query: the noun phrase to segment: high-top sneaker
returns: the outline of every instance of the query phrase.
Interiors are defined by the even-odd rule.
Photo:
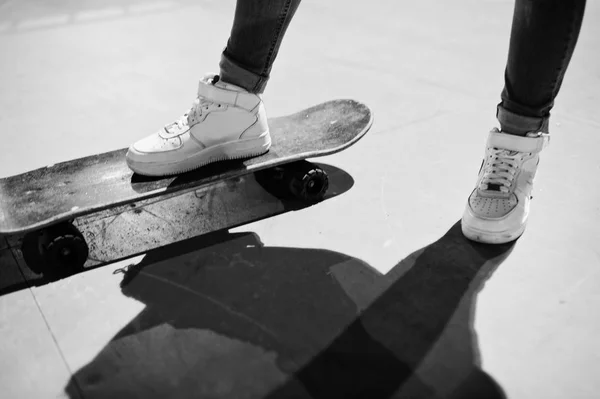
[[[520,237],[525,229],[530,209],[531,195],[534,179],[539,161],[539,152],[549,144],[549,133],[529,133],[525,136],[517,136],[504,133],[495,128],[489,134],[486,147],[485,158],[480,169],[476,187],[469,198],[462,219],[462,232],[468,239],[483,243],[498,244],[510,242]]]
[[[208,74],[199,82],[198,95],[191,107],[180,119],[166,126],[154,134],[131,145],[126,156],[127,163],[134,172],[144,175],[157,176],[179,174],[216,161],[251,157],[261,155],[269,150],[271,143],[266,113],[261,97],[236,86],[220,81],[218,75]]]

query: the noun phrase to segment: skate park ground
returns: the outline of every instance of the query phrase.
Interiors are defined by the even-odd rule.
[[[272,199],[255,194],[250,211],[258,221],[159,248],[52,282],[38,283],[2,240],[0,247],[0,390],[2,398],[434,398],[596,398],[599,390],[600,222],[599,189],[600,162],[594,151],[600,143],[598,110],[600,86],[600,4],[589,2],[579,42],[551,118],[552,144],[542,153],[528,229],[514,245],[486,246],[462,238],[459,221],[467,198],[475,183],[488,130],[495,125],[495,109],[502,88],[513,2],[501,0],[447,2],[434,0],[406,3],[388,0],[373,2],[304,0],[281,47],[264,100],[270,117],[285,115],[334,98],[352,98],[368,104],[376,114],[373,128],[361,141],[344,152],[316,160],[339,172],[335,195],[320,204],[267,217]],[[218,71],[219,58],[228,36],[235,4],[234,0],[4,1],[0,1],[0,130],[0,178],[74,158],[122,148],[177,118],[193,101],[198,80],[205,72]],[[222,190],[215,193],[215,218],[228,217],[247,194]]]

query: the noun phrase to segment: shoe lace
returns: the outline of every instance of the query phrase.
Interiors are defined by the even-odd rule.
[[[480,189],[486,191],[493,191],[505,193],[508,193],[519,168],[522,158],[522,153],[516,151],[512,151],[504,149],[493,148],[491,156],[492,159],[488,167],[485,171],[480,184]]]
[[[172,133],[171,129],[177,126],[178,129],[181,129],[185,126],[189,126],[191,121],[199,120],[203,113],[203,109],[208,109],[209,104],[210,105],[214,103],[207,99],[197,97],[194,101],[192,105],[179,119],[165,126],[165,130],[170,133]]]

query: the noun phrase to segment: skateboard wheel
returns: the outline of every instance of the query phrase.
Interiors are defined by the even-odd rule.
[[[307,161],[301,161],[290,165],[285,169],[288,169],[288,188],[290,193],[297,199],[308,204],[314,204],[323,200],[329,186],[329,182],[328,177],[325,171],[313,164]]]
[[[39,237],[39,247],[45,266],[52,269],[52,271],[76,271],[82,269],[90,252],[83,236],[73,224],[69,223],[63,223],[46,229]]]
[[[45,269],[44,261],[40,244],[41,240],[41,235],[42,233],[38,231],[34,231],[26,234],[22,240],[21,251],[24,260],[30,270],[37,274],[43,274]]]

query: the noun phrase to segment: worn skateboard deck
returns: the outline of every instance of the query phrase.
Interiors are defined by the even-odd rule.
[[[154,256],[165,253],[173,253],[170,248],[160,249],[167,246],[215,232],[224,231],[289,212],[299,211],[311,205],[271,192],[257,180],[256,174],[248,174],[241,177],[222,181],[187,192],[161,196],[130,204],[111,208],[77,218],[72,223],[82,235],[89,249],[86,260],[81,259],[72,267],[47,263],[47,249],[40,252],[39,237],[44,235],[43,229],[24,234],[0,236],[0,254],[4,248],[11,251],[30,287],[43,284],[57,277],[61,278],[85,270],[143,254]],[[322,202],[342,195],[352,188],[354,181],[345,171],[327,163],[318,162],[313,165],[327,173],[329,185]],[[0,294],[21,288],[0,277]],[[0,275],[4,276],[2,270],[10,265],[3,264],[0,256]]]
[[[137,203],[151,198],[185,193],[223,181],[295,161],[333,154],[353,145],[370,129],[373,118],[371,111],[365,104],[352,100],[332,100],[290,115],[268,119],[273,143],[269,152],[261,156],[244,160],[220,162],[177,176],[151,178],[134,174],[124,161],[127,148],[60,163],[6,178],[0,180],[0,234],[12,234],[28,232],[118,206]]]

